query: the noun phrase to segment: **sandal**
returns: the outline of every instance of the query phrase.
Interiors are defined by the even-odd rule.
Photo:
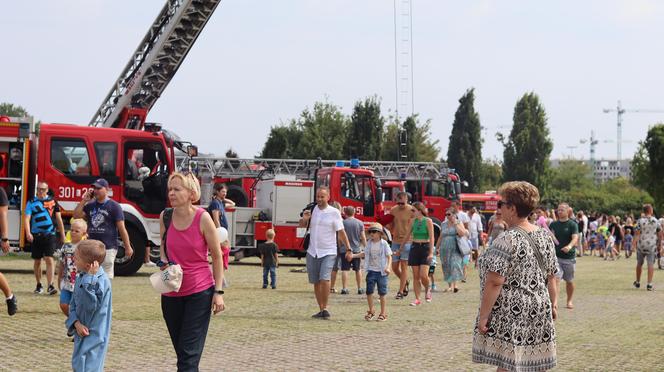
[[[379,314],[378,318],[376,320],[380,322],[388,320],[387,319],[387,315],[385,314]]]
[[[366,321],[370,321],[374,319],[375,313],[371,311],[367,311],[367,313],[364,318]]]
[[[331,288],[330,291],[330,293],[337,293],[337,290],[335,288]]]
[[[400,292],[398,292],[395,298],[396,299],[398,300],[403,299],[403,294]]]
[[[406,283],[405,287],[403,291],[403,297],[404,297],[408,296],[409,290],[409,281],[406,281]]]

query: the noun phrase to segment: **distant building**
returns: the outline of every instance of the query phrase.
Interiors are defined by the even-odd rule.
[[[631,160],[627,159],[622,160],[597,160],[594,162],[593,175],[595,182],[602,183],[615,178],[621,177],[631,179],[632,175],[631,168]]]
[[[560,166],[561,161],[565,161],[574,160],[584,164],[590,164],[593,175],[593,178],[596,183],[602,183],[615,178],[622,177],[629,179],[632,177],[631,170],[631,160],[595,160],[593,164],[586,160],[571,159],[567,158],[565,159],[551,159],[550,163],[552,168],[556,168]]]

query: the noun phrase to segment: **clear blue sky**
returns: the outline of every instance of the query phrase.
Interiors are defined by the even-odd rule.
[[[483,157],[502,159],[502,149],[493,134],[498,126],[511,126],[515,101],[529,90],[538,93],[547,111],[554,145],[553,157],[574,155],[588,158],[589,146],[578,143],[594,129],[600,139],[615,142],[598,144],[598,158],[615,158],[616,114],[603,114],[602,107],[614,107],[620,98],[626,108],[664,110],[663,69],[664,3],[652,0],[538,1],[469,1],[413,0],[415,108],[422,118],[432,119],[433,137],[439,140],[444,155],[458,99],[468,87],[476,87],[476,107],[486,131]],[[259,154],[271,126],[298,116],[304,108],[326,98],[350,113],[355,100],[375,94],[382,97],[382,110],[394,109],[394,71],[393,2],[386,0],[223,0],[181,68],[148,117],[200,145],[201,151],[221,153],[232,146],[244,158]],[[21,104],[41,121],[87,124],[163,5],[163,0],[6,1],[1,3],[3,38],[0,65],[0,101]],[[639,140],[644,139],[649,125],[664,120],[664,114],[625,114],[623,138],[632,142],[623,144],[623,157],[631,157]]]

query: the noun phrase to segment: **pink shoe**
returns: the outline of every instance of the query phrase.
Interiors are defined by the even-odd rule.
[[[425,295],[426,302],[430,303],[432,300],[432,295],[430,287],[428,290],[427,288],[426,297]]]
[[[409,306],[417,306],[421,305],[421,301],[417,299],[415,300],[409,304],[411,305]]]

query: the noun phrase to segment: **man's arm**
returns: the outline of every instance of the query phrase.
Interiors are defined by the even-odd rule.
[[[61,242],[64,243],[66,238],[66,233],[63,222],[62,217],[60,212],[56,212],[55,215],[58,231],[59,229]]]
[[[31,214],[27,214],[27,210],[24,219],[24,223],[23,223],[26,239],[29,243],[33,241],[33,236],[31,233],[30,220],[31,222]],[[4,227],[1,227],[2,231],[0,233],[1,237],[5,237],[5,231],[6,231]],[[2,218],[3,221],[6,218]]]
[[[0,206],[0,237],[3,239],[8,239],[8,206],[6,205],[4,206]],[[0,244],[2,251],[6,253],[8,252],[10,247],[8,240],[4,240]]]
[[[125,253],[125,257],[129,257],[133,256],[133,249],[131,245],[130,241],[124,222],[124,220],[120,220],[116,222],[116,226],[117,228],[124,245]],[[139,249],[141,248],[140,246]]]
[[[85,192],[83,197],[80,203],[78,204],[73,213],[73,217],[76,218],[80,218],[84,219],[86,218],[84,210],[85,205],[91,200],[91,193],[89,192]]]

